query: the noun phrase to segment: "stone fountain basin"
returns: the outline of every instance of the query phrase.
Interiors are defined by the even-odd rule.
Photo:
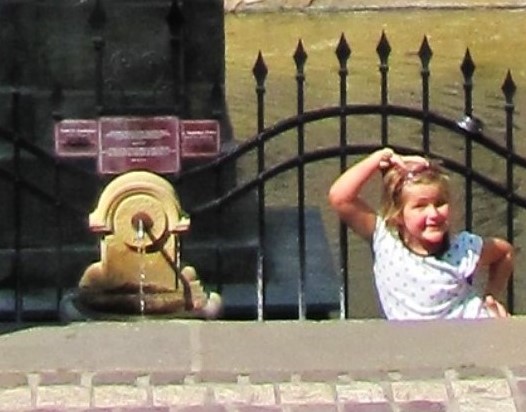
[[[114,289],[104,290],[86,287],[82,287],[77,290],[72,300],[79,311],[87,314],[91,313],[106,314],[139,315],[181,315],[192,312],[193,308],[192,302],[185,298],[183,288],[172,290],[168,290],[152,285],[144,285],[142,289],[142,293],[137,285],[129,284]]]

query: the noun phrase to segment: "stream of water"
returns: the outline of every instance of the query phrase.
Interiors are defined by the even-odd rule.
[[[146,280],[146,245],[144,223],[142,219],[138,219],[138,224],[136,236],[136,240],[138,243],[139,265],[138,271],[139,291],[139,312],[142,317],[145,313],[145,297],[144,288]]]

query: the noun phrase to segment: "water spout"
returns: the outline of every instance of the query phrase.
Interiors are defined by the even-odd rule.
[[[144,229],[144,223],[142,219],[139,219],[136,231],[136,240],[140,243],[142,243],[144,240],[144,234],[145,236]]]

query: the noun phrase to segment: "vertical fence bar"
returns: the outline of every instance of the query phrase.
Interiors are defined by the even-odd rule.
[[[465,164],[466,168],[465,189],[465,222],[467,230],[471,230],[473,221],[472,198],[473,193],[472,164],[473,151],[471,138],[469,136],[465,138]],[[473,77],[475,66],[468,47],[466,51],[464,59],[461,65],[461,70],[464,77],[464,114],[467,118],[471,118],[473,114],[472,101]]]
[[[347,144],[347,118],[343,111],[347,104],[347,80],[348,72],[347,63],[351,54],[351,50],[343,34],[342,34],[336,50],[336,54],[339,61],[339,86],[340,92],[339,103],[342,114],[339,119],[340,123],[340,174],[344,172],[347,168],[347,156],[345,151]],[[346,224],[340,222],[339,229],[340,275],[339,305],[340,307],[340,319],[344,319],[348,317],[348,306],[347,302],[348,292],[348,281],[349,269],[348,256],[349,252],[348,243],[348,233]]]
[[[56,249],[55,249],[57,265],[56,284],[57,282],[56,295],[57,302],[56,309],[56,314],[60,317],[60,307],[63,296],[63,280],[62,276],[63,268],[63,235],[62,206],[63,206],[61,188],[62,184],[61,179],[61,164],[59,159],[57,156],[54,160],[54,190],[55,208],[56,244]],[[51,106],[53,107],[52,116],[55,123],[63,119],[61,111],[63,104],[63,96],[61,86],[58,84],[55,86],[51,96]]]
[[[220,295],[223,289],[224,269],[224,256],[221,249],[220,235],[224,232],[225,225],[224,218],[224,207],[221,203],[217,209],[215,222],[216,232],[215,251],[217,262],[217,271],[216,278],[220,280],[217,283],[217,291]],[[212,88],[210,98],[210,105],[212,108],[212,115],[215,120],[219,122],[223,115],[222,108],[222,103],[224,100],[223,90],[219,81],[215,81]],[[218,199],[224,194],[224,169],[221,162],[217,167],[214,168],[215,178],[215,198]]]
[[[430,152],[430,138],[429,115],[429,79],[430,75],[429,64],[433,53],[429,45],[427,37],[425,35],[418,53],[421,61],[422,92],[422,111],[423,116],[422,133],[423,151],[428,156]]]
[[[306,317],[305,286],[306,270],[306,247],[305,224],[305,176],[304,153],[304,123],[300,121],[297,128],[297,142],[298,166],[297,184],[298,186],[298,236],[299,258],[300,270],[298,282],[298,319],[303,321]],[[297,113],[299,119],[304,114],[304,85],[305,79],[304,68],[307,57],[301,39],[294,54],[294,60],[296,64],[297,100]]]
[[[216,259],[216,263],[217,273],[215,274],[217,281],[216,285],[217,293],[221,294],[223,289],[223,278],[224,264],[220,238],[224,225],[223,221],[224,211],[223,205],[219,205],[215,213],[216,216],[214,220],[215,234],[216,238],[214,241],[214,251]],[[215,180],[214,184],[215,192],[215,198],[220,198],[223,192],[222,185],[222,168],[220,164],[218,167],[214,168]]]
[[[22,202],[21,171],[20,123],[19,115],[20,107],[20,91],[16,88],[11,95],[11,119],[13,134],[13,164],[14,186],[14,197],[13,201],[14,209],[14,225],[15,229],[14,244],[14,252],[13,273],[15,281],[15,291],[14,295],[15,303],[15,322],[20,324],[23,320],[23,283],[21,267],[22,231],[22,212],[23,206]]]
[[[55,277],[56,287],[56,306],[55,310],[58,319],[60,309],[60,305],[63,295],[63,282],[62,278],[63,266],[63,236],[62,231],[63,227],[62,214],[61,185],[62,187],[61,178],[61,167],[59,159],[55,159],[54,170],[54,198],[55,202],[54,206],[56,239],[55,248],[55,257],[57,264],[57,273]]]
[[[264,94],[265,96],[265,82],[268,70],[263,58],[261,51],[260,51],[253,69],[253,74],[257,83],[256,87],[257,103],[257,130],[258,134],[257,141],[258,187],[257,185],[258,208],[258,232],[260,249],[257,260],[257,320],[261,322],[264,318],[265,296],[265,259],[266,237],[265,200],[265,184],[261,176],[265,170],[265,143],[262,133],[264,129],[265,109]]]
[[[513,119],[515,106],[513,98],[516,91],[516,86],[511,75],[509,70],[501,89],[505,95],[506,129],[506,146],[507,150],[506,165],[506,179],[507,201],[507,238],[512,244],[514,241],[514,207],[512,199],[514,188],[514,164],[513,159],[514,149],[513,126]],[[507,299],[507,304],[511,314],[514,310],[514,285],[513,278],[508,282]]]
[[[376,50],[380,60],[379,70],[381,74],[381,104],[382,108],[381,123],[381,144],[385,147],[388,143],[388,117],[386,110],[388,103],[388,73],[389,69],[388,60],[391,50],[390,45],[384,32],[382,32],[381,38],[377,46]]]

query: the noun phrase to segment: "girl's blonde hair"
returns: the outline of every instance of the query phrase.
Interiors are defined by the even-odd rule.
[[[407,170],[396,167],[392,167],[387,170],[383,177],[383,188],[380,211],[385,220],[387,227],[391,229],[396,229],[396,223],[403,209],[405,202],[403,195],[404,189],[407,185],[423,184],[428,185],[437,185],[445,200],[449,202],[451,198],[449,179],[447,175],[437,163],[430,161],[428,167],[421,169],[411,168],[410,164]]]

